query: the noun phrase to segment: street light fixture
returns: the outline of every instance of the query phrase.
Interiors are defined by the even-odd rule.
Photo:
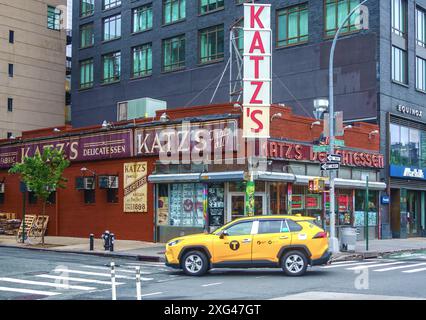
[[[280,111],[279,113],[275,113],[271,118],[271,122],[276,118],[282,118],[282,114]]]
[[[310,128],[313,129],[314,126],[317,125],[321,125],[321,122],[320,121],[316,121],[312,123]]]
[[[329,100],[325,98],[319,98],[314,100],[314,112],[313,112],[316,119],[319,120],[323,117],[324,113],[328,110],[329,104]]]
[[[371,140],[371,138],[374,134],[375,135],[379,134],[379,131],[378,130],[374,130],[370,132],[368,136],[369,140]]]

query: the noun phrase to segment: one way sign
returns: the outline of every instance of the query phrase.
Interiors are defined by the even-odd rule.
[[[321,166],[321,170],[323,171],[334,170],[338,170],[340,168],[340,164],[338,163],[322,163]]]
[[[330,162],[335,162],[340,163],[342,158],[341,155],[333,154],[327,154],[327,161]]]

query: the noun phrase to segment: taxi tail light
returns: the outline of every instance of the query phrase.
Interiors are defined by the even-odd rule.
[[[327,238],[327,232],[326,232],[322,231],[324,232],[319,232],[312,238],[315,239],[322,239]]]

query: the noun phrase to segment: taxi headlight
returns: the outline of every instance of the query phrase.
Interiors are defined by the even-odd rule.
[[[181,242],[183,240],[174,240],[176,241],[169,242],[168,245],[169,246],[174,246]]]

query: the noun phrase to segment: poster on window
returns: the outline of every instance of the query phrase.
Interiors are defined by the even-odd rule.
[[[208,191],[208,211],[209,217],[208,215],[209,226],[213,226],[216,227],[224,225],[224,188],[223,184],[215,184],[209,186]]]
[[[172,184],[170,187],[170,225],[176,226],[197,227],[203,227],[204,223],[203,206],[203,184],[191,184]]]
[[[147,212],[147,194],[148,190],[147,177],[147,162],[135,162],[131,163],[125,163],[124,166],[124,213],[143,213]]]

